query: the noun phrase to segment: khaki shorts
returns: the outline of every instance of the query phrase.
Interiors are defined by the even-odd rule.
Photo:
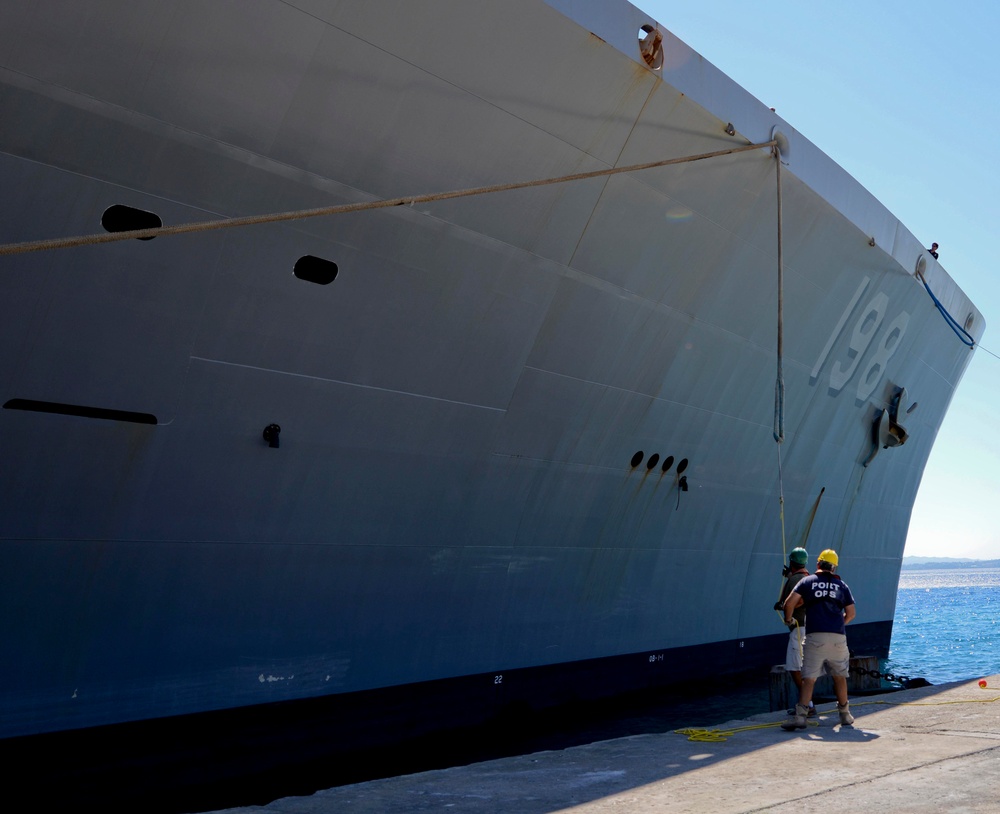
[[[806,639],[804,628],[798,627],[790,632],[786,652],[785,671],[801,671],[803,663],[803,646]]]
[[[821,632],[808,634],[803,650],[803,661],[802,672],[803,678],[812,679],[817,679],[824,673],[824,665],[828,666],[830,675],[846,678],[849,674],[849,663],[850,657],[845,634]]]

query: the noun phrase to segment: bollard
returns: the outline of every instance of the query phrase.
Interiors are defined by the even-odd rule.
[[[770,711],[786,710],[793,707],[798,699],[798,692],[790,675],[786,671],[784,665],[777,665],[771,668],[769,680]],[[868,693],[882,689],[879,677],[862,674],[861,670],[868,672],[877,671],[879,667],[878,658],[873,656],[853,656],[850,660],[850,674],[848,678],[848,694],[857,693]],[[825,674],[817,680],[814,691],[814,697],[831,698],[835,696],[831,677]]]

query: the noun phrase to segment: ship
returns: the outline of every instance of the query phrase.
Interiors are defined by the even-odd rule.
[[[0,9],[0,293],[2,297],[0,551],[0,740],[22,739],[315,705],[333,710],[328,737],[348,750],[533,709],[765,668],[782,661],[787,632],[774,608],[790,548],[836,549],[859,610],[848,639],[854,652],[887,656],[906,529],[930,449],[986,321],[934,255],[859,183],[794,128],[643,11],[622,0],[508,0],[504,3],[277,0],[70,3],[41,0]]]

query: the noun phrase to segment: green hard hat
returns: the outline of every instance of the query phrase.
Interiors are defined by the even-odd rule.
[[[806,550],[800,547],[797,547],[792,550],[789,555],[789,561],[801,565],[805,565],[808,561],[808,554]]]

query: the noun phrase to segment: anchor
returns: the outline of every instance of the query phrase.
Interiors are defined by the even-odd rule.
[[[897,387],[890,401],[888,409],[882,409],[877,415],[872,427],[872,449],[863,464],[864,468],[868,466],[881,449],[886,449],[903,445],[909,437],[907,432],[899,420],[899,410],[906,397],[906,390],[902,387]],[[908,415],[916,408],[917,404],[913,403],[906,411]]]

